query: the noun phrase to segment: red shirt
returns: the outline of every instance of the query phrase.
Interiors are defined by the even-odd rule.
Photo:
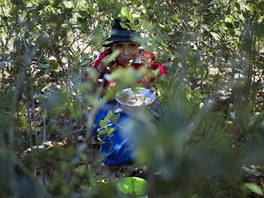
[[[139,55],[138,56],[134,63],[132,63],[133,68],[136,70],[143,66],[144,66],[148,68],[146,69],[153,70],[159,69],[159,73],[161,74],[165,74],[166,73],[164,68],[161,63],[156,62],[156,56],[149,52],[147,52],[144,50],[140,49]],[[101,63],[103,59],[107,56],[111,54],[111,50],[109,49],[107,49],[101,54],[95,62],[93,68],[97,69],[97,68]],[[107,86],[109,85],[109,82],[105,82],[104,85]],[[118,67],[122,67],[120,64]],[[142,63],[144,62],[145,64]]]

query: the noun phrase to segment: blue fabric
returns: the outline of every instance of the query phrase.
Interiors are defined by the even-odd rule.
[[[107,124],[107,127],[115,128],[113,134],[110,138],[107,134],[103,134],[99,136],[103,141],[104,142],[101,146],[100,152],[104,158],[104,164],[111,165],[116,165],[121,164],[130,163],[134,160],[133,153],[133,146],[128,142],[130,138],[125,135],[125,133],[124,128],[127,122],[131,121],[131,117],[127,114],[121,111],[119,119],[114,123],[111,123],[110,119]],[[114,112],[118,107],[118,103],[116,102],[106,102],[98,111],[95,117],[95,122],[93,123],[97,126],[96,129],[97,136],[100,131],[104,129],[99,126],[99,122],[106,117],[109,111],[113,111]]]
[[[114,123],[109,120],[106,126],[114,129],[111,138],[106,134],[100,134],[99,136],[100,131],[105,130],[99,126],[100,120],[103,120],[107,115],[109,111],[111,111],[116,114],[116,110],[120,109],[120,105],[116,102],[106,102],[98,111],[95,117],[94,124],[96,126],[95,131],[96,135],[97,135],[105,142],[101,145],[100,152],[103,157],[104,164],[109,165],[114,165],[125,164],[130,163],[134,161],[134,149],[132,144],[125,130],[127,125],[132,119],[130,115],[121,110],[119,119]],[[155,120],[159,120],[159,115],[158,111],[160,106],[159,102],[155,101],[151,106],[149,110]]]

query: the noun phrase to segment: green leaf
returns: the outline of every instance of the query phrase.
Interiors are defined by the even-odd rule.
[[[244,183],[245,188],[246,187],[253,192],[259,195],[263,195],[263,191],[262,190],[257,184],[253,183]]]
[[[201,26],[202,28],[208,31],[209,31],[208,25],[207,24],[203,24],[202,22]]]
[[[102,121],[101,119],[99,123],[100,127],[104,128],[106,125],[108,121],[107,119],[103,119]]]
[[[225,21],[225,22],[234,23],[234,21],[232,17],[228,16],[226,16]]]
[[[220,35],[214,32],[210,32],[210,33],[213,37],[215,40],[219,41],[220,39]]]
[[[239,3],[237,2],[235,2],[235,6],[239,11],[240,9],[241,8]]]
[[[117,121],[119,119],[120,115],[119,113],[117,114],[113,114],[110,119],[111,119],[112,124],[113,123]]]
[[[117,190],[124,195],[129,196],[137,197],[142,196],[146,194],[147,184],[146,180],[143,179],[138,177],[126,177],[119,180],[118,179],[117,186]]]
[[[48,63],[40,63],[38,66],[39,68],[46,69],[50,68],[52,66]]]
[[[109,137],[110,137],[114,134],[111,133],[113,133],[115,129],[110,127],[108,127],[107,129],[106,127],[106,132]]]
[[[103,142],[103,140],[99,137],[97,137],[97,139],[101,145]]]
[[[112,115],[113,115],[112,111],[109,111],[106,117],[99,122],[100,127],[105,128],[106,128],[106,126],[109,120],[111,120]]]
[[[109,57],[104,58],[102,61],[103,64],[106,65],[107,65],[117,57],[120,53],[120,51],[118,50],[116,50],[112,52],[110,56],[109,54]]]
[[[248,4],[244,6],[246,10],[250,11],[248,12],[253,12],[254,10],[254,8],[250,5]]]
[[[122,7],[121,12],[121,13],[123,16],[127,16],[128,17],[129,16],[129,12],[127,8],[126,7]]]
[[[22,127],[23,129],[27,129],[28,125],[27,117],[23,115],[24,116],[21,116]]]

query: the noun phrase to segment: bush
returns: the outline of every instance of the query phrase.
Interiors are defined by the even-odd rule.
[[[92,135],[92,120],[97,109],[102,105],[97,99],[103,90],[95,90],[95,81],[84,82],[87,76],[97,75],[89,69],[102,49],[102,44],[107,36],[113,19],[117,16],[134,20],[140,19],[140,23],[133,27],[144,33],[144,39],[140,40],[145,47],[157,55],[166,68],[167,74],[162,80],[156,83],[158,90],[158,99],[164,104],[159,122],[154,126],[144,113],[130,128],[139,140],[137,161],[135,166],[143,164],[148,168],[149,195],[153,197],[246,197],[251,193],[261,196],[263,191],[258,183],[244,185],[242,166],[256,165],[263,171],[263,156],[261,152],[263,141],[264,122],[263,101],[263,12],[264,1],[207,1],[199,2],[194,0],[161,2],[153,1],[72,1],[14,1],[2,0],[0,28],[1,39],[0,58],[1,63],[0,122],[0,171],[0,197],[13,196],[23,197],[48,196],[64,197],[75,196],[100,197],[104,195],[115,197],[116,193],[114,182],[116,178],[130,174],[128,170],[117,174],[107,169],[102,171],[98,149],[94,147]]]

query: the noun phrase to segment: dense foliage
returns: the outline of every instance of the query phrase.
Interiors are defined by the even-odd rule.
[[[148,193],[150,197],[242,197],[263,195],[263,181],[251,183],[243,180],[242,167],[253,165],[263,172],[264,118],[264,67],[264,0],[203,0],[148,1],[142,0],[128,1],[80,0],[76,1],[58,0],[0,0],[0,32],[1,36],[0,57],[0,184],[0,197],[116,197],[115,178],[130,174],[129,170],[121,172],[101,166],[98,148],[94,147],[92,135],[92,123],[95,112],[110,94],[116,93],[120,87],[107,95],[101,101],[97,101],[103,89],[94,89],[96,82],[86,80],[87,75],[97,76],[91,67],[98,54],[103,50],[102,44],[108,35],[113,19],[117,17],[129,18],[132,22],[139,19],[139,24],[132,25],[145,35],[140,41],[145,48],[155,53],[166,68],[167,74],[161,81],[157,82],[158,96],[164,107],[160,113],[160,121],[154,125],[150,117],[141,111],[131,127],[133,134],[138,140],[138,154],[136,164],[131,167],[143,165],[147,167]],[[134,84],[133,80],[138,74],[128,70],[121,73],[114,73],[112,77],[117,79],[123,87]]]

